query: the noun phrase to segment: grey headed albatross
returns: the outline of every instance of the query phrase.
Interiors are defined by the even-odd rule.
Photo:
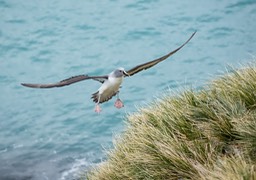
[[[156,59],[136,66],[127,71],[124,70],[124,68],[119,68],[111,72],[110,74],[101,76],[96,76],[82,75],[74,76],[56,83],[46,84],[37,84],[25,83],[21,83],[21,85],[32,88],[50,88],[66,86],[71,84],[85,80],[89,80],[90,79],[98,81],[102,84],[98,90],[97,92],[93,93],[91,97],[96,104],[95,108],[95,112],[100,113],[101,109],[99,105],[101,103],[103,103],[109,100],[114,96],[117,95],[117,99],[114,104],[117,109],[121,108],[124,106],[122,101],[120,100],[119,95],[119,89],[124,77],[129,77],[143,70],[145,70],[152,67],[160,62],[165,60],[172,55],[178,51],[190,41],[195,34],[197,32],[194,32],[186,42],[181,45],[181,46],[167,54],[161,57]]]

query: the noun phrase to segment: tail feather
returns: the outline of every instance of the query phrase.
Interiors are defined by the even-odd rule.
[[[91,99],[93,99],[93,102],[98,103],[99,95],[99,91],[98,91],[94,93],[93,92]]]
[[[98,91],[94,93],[93,92],[91,99],[93,99],[93,102],[97,103],[100,102],[98,103],[103,103],[109,100],[119,92],[120,91],[114,92],[110,93],[112,94],[105,95],[107,94],[102,94],[99,101],[99,97],[99,91]]]

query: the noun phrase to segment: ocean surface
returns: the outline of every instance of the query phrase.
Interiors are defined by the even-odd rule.
[[[199,89],[211,80],[224,73],[229,65],[236,68],[253,61],[256,54],[256,0],[231,0],[227,1],[219,0],[199,0],[195,1],[187,0],[178,1],[170,0],[138,0],[132,1],[104,0],[78,0],[74,1],[66,0],[0,0],[0,180],[69,180],[78,178],[81,173],[98,164],[106,159],[105,150],[112,148],[113,137],[121,134],[125,127],[125,116],[133,113],[170,90],[174,93],[189,88]],[[122,109],[118,110],[113,106],[115,98],[106,103],[102,104],[102,111],[99,115],[94,112],[94,104],[90,98],[92,94],[99,88],[100,84],[95,81],[85,81],[61,88],[45,89],[34,89],[23,87],[19,83],[46,83],[57,82],[68,77],[81,74],[98,75],[106,75],[116,68],[123,67],[127,70],[137,65],[159,57],[173,50],[186,41],[195,30],[198,30],[193,39],[181,50],[167,60],[148,70],[139,73],[129,78],[125,78],[120,95],[125,105]]]

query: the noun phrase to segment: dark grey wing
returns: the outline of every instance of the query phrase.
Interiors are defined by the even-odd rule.
[[[25,83],[21,83],[21,85],[32,88],[50,88],[66,86],[80,81],[91,79],[98,81],[102,83],[106,80],[108,79],[108,78],[107,74],[106,76],[95,76],[81,75],[77,75],[79,76],[75,76],[68,78],[56,83],[46,84],[37,84]]]
[[[197,32],[195,31],[186,42],[181,45],[181,46],[169,53],[157,59],[150,61],[149,62],[138,65],[135,67],[125,72],[130,75],[129,76],[131,76],[143,70],[145,70],[157,64],[162,61],[163,61],[178,51],[190,41],[195,34]],[[125,75],[127,76],[129,75]]]

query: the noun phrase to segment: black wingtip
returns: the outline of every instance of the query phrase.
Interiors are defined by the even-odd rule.
[[[26,87],[30,87],[29,84],[25,83],[21,83],[21,85]]]
[[[188,40],[184,43],[184,45],[190,41],[197,32],[197,30],[195,30]]]
[[[197,32],[197,31],[196,29],[192,35],[192,38]]]
[[[40,87],[34,84],[25,83],[21,83],[22,86],[32,88],[40,88]]]

